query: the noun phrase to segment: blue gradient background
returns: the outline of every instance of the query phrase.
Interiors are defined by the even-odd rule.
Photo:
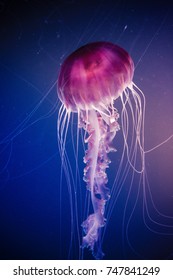
[[[60,205],[60,157],[58,151],[56,125],[59,105],[55,85],[43,101],[39,102],[55,82],[63,59],[74,50],[82,45],[92,41],[105,40],[118,44],[126,49],[131,55],[136,66],[134,81],[144,92],[147,104],[145,126],[145,146],[147,151],[167,138],[173,133],[173,17],[170,7],[165,1],[161,4],[137,4],[133,1],[92,1],[92,5],[89,1],[5,1],[0,2],[0,118],[1,122],[0,137],[0,253],[0,259],[67,259],[70,236],[70,216],[69,195],[64,180],[61,201]],[[117,203],[107,229],[103,245],[106,259],[173,259],[173,229],[165,228],[161,229],[164,234],[157,234],[149,230],[143,222],[141,204],[137,205],[136,211],[129,227],[129,239],[137,254],[126,243],[123,251],[122,244],[122,219],[124,208],[124,198],[127,194],[128,181]],[[166,215],[173,217],[173,139],[146,155],[146,167],[154,201],[159,211]],[[121,155],[118,152],[112,156],[112,163],[109,173],[110,182],[114,180],[115,168]],[[78,258],[77,244],[71,258]],[[117,140],[117,150],[121,151],[122,142]],[[133,193],[129,205],[129,209],[134,202]],[[169,219],[168,225],[173,227],[173,220]],[[92,258],[91,253],[86,253],[85,258]],[[68,155],[73,152],[67,144]],[[32,114],[33,109],[38,105],[38,109]],[[157,221],[164,222],[158,215]],[[80,173],[82,179],[83,164]],[[26,120],[21,127],[22,120]],[[82,188],[85,193],[84,182]]]

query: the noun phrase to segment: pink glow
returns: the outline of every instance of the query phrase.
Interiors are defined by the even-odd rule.
[[[125,141],[127,141],[126,136],[128,129],[128,121],[125,107],[130,93],[134,100],[136,113],[131,112],[133,119],[137,118],[135,125],[134,123],[136,133],[140,136],[141,122],[137,119],[142,117],[140,105],[140,98],[135,90],[132,80],[134,71],[134,65],[132,60],[128,53],[120,47],[111,43],[104,42],[91,43],[80,48],[67,57],[61,67],[58,82],[58,95],[63,104],[60,108],[58,126],[60,151],[63,159],[64,155],[66,134],[66,124],[69,125],[70,115],[73,111],[78,113],[78,128],[83,128],[85,132],[85,139],[82,140],[88,145],[85,151],[84,162],[86,165],[84,169],[84,175],[83,179],[86,183],[86,187],[90,194],[90,200],[92,204],[93,213],[87,213],[87,217],[81,224],[84,234],[81,248],[88,247],[92,252],[93,256],[97,259],[103,258],[102,246],[102,228],[106,225],[105,208],[107,202],[110,198],[110,190],[107,186],[108,180],[106,170],[109,166],[110,161],[108,157],[108,152],[117,150],[112,147],[112,142],[117,132],[120,128],[118,122],[119,115],[114,105],[114,100],[120,96],[123,104],[124,112],[123,123],[125,122],[125,128],[123,130]],[[126,101],[123,103],[123,93]],[[140,138],[138,137],[140,147]]]
[[[118,46],[108,42],[97,42],[88,44],[78,49],[66,58],[66,59],[61,67],[61,69],[58,81],[59,97],[62,102],[66,105],[66,107],[72,111],[77,111],[78,108],[83,109],[89,109],[96,105],[101,101],[107,104],[119,97],[123,90],[131,83],[133,75],[134,69],[133,61],[129,55],[125,50]]]

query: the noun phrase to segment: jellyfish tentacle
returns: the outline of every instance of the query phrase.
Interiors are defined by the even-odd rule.
[[[104,216],[105,210],[105,206],[110,197],[110,190],[106,185],[108,181],[106,170],[109,166],[110,161],[108,157],[108,153],[116,150],[111,148],[111,143],[114,138],[116,133],[119,129],[119,125],[117,121],[119,115],[115,109],[111,109],[110,116],[107,117],[107,121],[103,119],[100,112],[93,110],[89,110],[87,114],[83,111],[81,113],[81,117],[84,129],[88,135],[88,136],[85,140],[88,146],[88,148],[85,153],[84,159],[84,163],[86,163],[86,167],[84,169],[84,180],[87,184],[87,188],[91,193],[91,200],[93,208],[94,213],[89,215],[88,217],[82,224],[85,236],[83,238],[83,242],[82,247],[89,247],[92,251],[94,257],[98,259],[102,258],[104,254],[101,249],[100,236],[101,232],[101,228],[104,227],[106,220]]]

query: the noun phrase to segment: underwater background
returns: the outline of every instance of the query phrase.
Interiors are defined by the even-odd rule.
[[[129,182],[125,181],[122,191],[118,198],[104,235],[103,248],[105,259],[173,259],[173,138],[166,141],[173,133],[173,9],[165,1],[161,4],[155,2],[142,4],[135,1],[122,0],[118,1],[103,0],[99,1],[49,1],[29,0],[9,1],[1,0],[0,5],[0,259],[79,259],[79,242],[76,230],[70,248],[71,227],[70,194],[74,200],[73,189],[70,193],[64,175],[60,187],[61,175],[61,160],[58,148],[57,133],[57,123],[58,111],[61,104],[57,97],[57,88],[56,83],[61,64],[66,57],[78,47],[93,41],[109,41],[119,45],[129,52],[135,64],[134,82],[144,93],[146,100],[145,131],[145,146],[146,152],[164,141],[163,145],[146,154],[146,161],[147,179],[150,186],[151,194],[147,194],[148,199],[147,206],[149,214],[143,212],[143,191],[139,189],[139,198],[135,206],[137,191],[137,184],[134,180],[134,189],[127,201]],[[83,236],[80,225],[83,220],[82,206],[86,191],[85,184],[82,180],[84,164],[82,160],[84,155],[83,150],[79,145],[79,165],[80,183],[78,187],[80,195],[77,199],[80,206],[78,210],[79,236]],[[122,144],[121,129],[117,134],[116,146],[117,152],[110,155],[112,162],[108,171],[110,189],[113,183],[121,156]],[[73,163],[74,155],[72,144],[69,133],[66,148],[69,158]],[[83,259],[93,259],[92,254],[86,250],[83,255]],[[126,217],[123,221],[125,205],[128,201]],[[69,128],[76,135],[76,125]],[[122,108],[117,100],[117,109]]]

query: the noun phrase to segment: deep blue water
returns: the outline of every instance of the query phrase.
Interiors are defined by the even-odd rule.
[[[60,187],[61,163],[57,141],[57,119],[60,102],[57,98],[57,91],[56,82],[61,64],[66,56],[79,47],[89,42],[105,40],[118,44],[127,50],[133,58],[136,67],[134,81],[142,90],[146,98],[145,141],[145,149],[149,150],[163,141],[173,134],[173,53],[173,16],[170,7],[164,0],[164,4],[137,5],[134,1],[92,1],[92,5],[87,1],[3,1],[0,4],[0,118],[1,122],[0,139],[0,259],[57,259],[78,258],[77,230],[74,234],[70,256],[69,251],[71,223],[69,191],[65,179],[63,179],[61,192]],[[146,155],[146,168],[153,200],[158,211],[154,210],[148,194],[148,208],[150,216],[145,215],[142,210],[143,192],[139,192],[139,199],[129,224],[129,215],[132,211],[137,191],[137,184],[134,180],[134,190],[129,198],[125,223],[128,228],[128,236],[129,244],[126,239],[123,246],[124,234],[122,220],[130,181],[126,180],[123,190],[116,204],[107,228],[103,244],[106,259],[173,259],[173,138],[164,144]],[[111,188],[121,154],[122,145],[120,130],[116,145],[118,152],[111,155],[112,163],[108,172]],[[82,177],[84,165],[82,161],[83,151],[79,145],[79,172],[81,177],[81,199],[85,198],[85,183],[82,183]],[[69,158],[73,159],[73,151],[69,135],[66,147]],[[82,214],[79,210],[79,234],[81,239],[81,230]],[[84,258],[92,258],[90,252],[85,252]],[[83,205],[83,201],[78,198],[79,208]],[[74,128],[73,133],[77,135]]]

